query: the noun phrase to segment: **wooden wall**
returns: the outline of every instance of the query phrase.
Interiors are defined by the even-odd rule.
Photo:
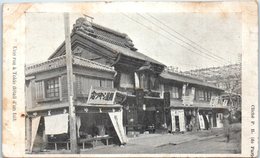
[[[26,81],[26,86],[25,90],[26,94],[26,105],[27,109],[31,109],[36,107],[43,106],[49,107],[50,106],[61,106],[61,104],[66,104],[68,100],[67,77],[65,68],[55,69],[50,71],[44,72],[39,73],[34,76],[33,79]],[[87,98],[91,86],[98,87],[113,88],[113,78],[114,72],[108,72],[100,70],[90,69],[92,68],[86,68],[74,66],[74,93],[74,97],[75,99],[84,97]],[[59,83],[59,97],[48,98],[46,97],[45,84],[46,79],[56,78],[57,76]]]

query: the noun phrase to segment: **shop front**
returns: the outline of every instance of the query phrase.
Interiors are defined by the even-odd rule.
[[[91,87],[88,99],[87,104],[83,104],[82,102],[77,102],[77,113],[81,121],[81,126],[78,133],[84,137],[79,142],[86,142],[93,139],[93,136],[101,140],[104,138],[106,141],[106,145],[108,145],[109,140],[107,139],[111,138],[114,144],[123,144],[127,143],[126,133],[123,127],[123,109],[121,103],[126,96],[120,92],[114,89],[103,88],[99,87]]]
[[[171,115],[172,125],[171,123],[172,128],[172,132],[182,132],[186,131],[185,124],[185,120],[184,109],[171,109]]]
[[[195,131],[199,128],[197,122],[198,124],[197,113],[197,109],[199,108],[193,107],[180,106],[176,107],[170,107],[167,116],[167,121],[168,131],[172,133],[176,133],[180,132],[182,133],[188,131]]]
[[[141,98],[139,94],[135,95],[128,95],[126,100],[123,106],[124,106],[124,125],[126,129],[128,137],[132,137],[140,135],[138,134],[147,133],[145,134],[152,133],[161,133],[164,129],[165,131],[165,112],[163,99],[158,97],[141,96]]]
[[[89,98],[86,104],[83,103],[77,100],[74,101],[75,106],[76,116],[76,128],[77,140],[79,149],[93,148],[98,145],[121,144],[127,143],[127,138],[123,126],[123,114],[122,105],[118,104],[122,98],[122,94],[118,95],[116,90],[111,89],[99,88],[91,88]],[[29,151],[32,152],[37,152],[49,150],[59,150],[63,149],[70,150],[69,117],[68,111],[68,107],[63,107],[63,108],[43,110],[39,111],[28,111],[28,117],[30,125],[30,131],[31,139]]]
[[[199,119],[200,129],[203,130],[207,130],[213,128],[222,128],[223,126],[223,114],[225,110],[228,110],[224,108],[219,107],[221,108],[203,108],[199,110]]]
[[[169,132],[173,133],[177,133],[182,132],[180,133],[191,131],[204,130],[208,130],[212,128],[222,128],[223,126],[223,115],[224,111],[229,110],[224,107],[204,107],[184,106],[172,106],[166,110],[166,119],[168,130]]]

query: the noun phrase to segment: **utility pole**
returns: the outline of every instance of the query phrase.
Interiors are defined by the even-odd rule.
[[[68,96],[69,104],[69,112],[70,138],[70,143],[71,153],[74,154],[78,153],[77,139],[76,128],[76,119],[75,108],[73,102],[74,89],[73,88],[73,76],[72,63],[71,44],[70,29],[70,25],[69,21],[70,21],[68,13],[64,13],[64,20],[65,36],[66,54],[66,59],[67,77]]]

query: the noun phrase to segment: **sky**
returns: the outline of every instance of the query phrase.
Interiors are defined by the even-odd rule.
[[[105,13],[100,12],[88,14],[94,18],[93,22],[126,34],[132,39],[134,44],[138,51],[155,59],[163,63],[167,66],[173,66],[182,71],[193,69],[225,65],[238,62],[238,57],[242,52],[242,42],[241,35],[242,31],[241,18],[241,14],[235,12],[225,15],[218,13],[186,13],[143,13]],[[37,63],[37,62],[46,61],[48,57],[52,54],[65,39],[64,30],[64,21],[62,13],[34,13],[26,13],[26,64]],[[84,16],[82,14],[74,13],[70,15],[70,27],[71,29],[77,18]]]

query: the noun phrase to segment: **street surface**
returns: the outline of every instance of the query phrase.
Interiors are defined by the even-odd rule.
[[[237,154],[241,153],[241,124],[232,124],[231,127],[230,137],[230,141],[226,143],[226,139],[224,135],[224,129],[214,129],[195,132],[187,132],[183,134],[142,134],[137,137],[133,138],[129,138],[129,142],[125,146],[111,145],[106,146],[102,144],[102,145],[95,147],[94,149],[90,148],[82,150],[81,148],[80,153],[83,154]],[[42,154],[52,154],[56,153],[61,154],[68,154],[71,152],[68,150],[61,150],[55,151],[51,151],[43,152]]]
[[[235,154],[241,152],[240,146],[241,136],[241,131],[240,124],[233,124],[231,127],[231,137],[229,142],[227,144],[224,134],[223,129],[213,129],[208,131],[188,132],[181,134],[155,134],[141,135],[138,137],[133,138],[129,138],[129,142],[124,146],[115,146],[111,145],[107,147],[102,146],[95,149],[88,149],[80,152],[86,154],[183,154],[197,154],[195,153],[216,154],[226,153]]]

